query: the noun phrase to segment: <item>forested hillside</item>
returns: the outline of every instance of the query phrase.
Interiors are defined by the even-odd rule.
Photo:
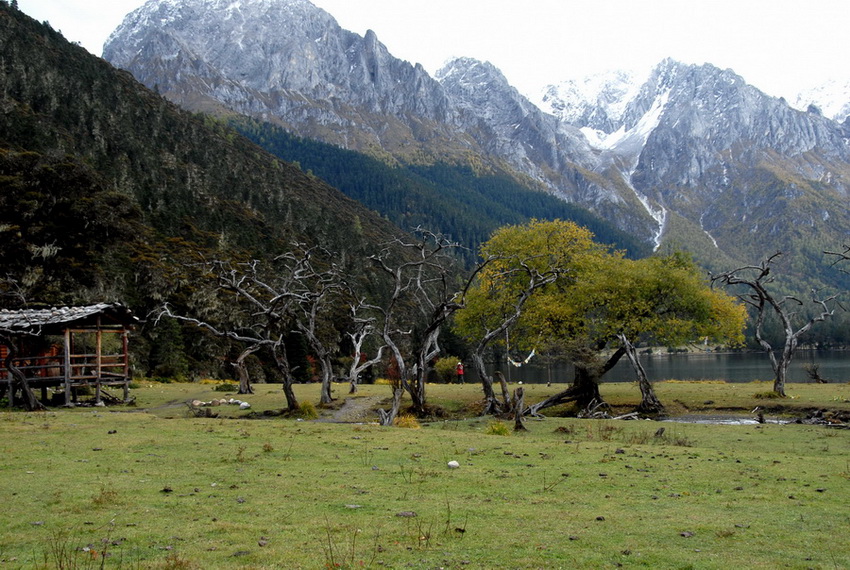
[[[195,303],[201,287],[192,269],[203,260],[271,258],[298,242],[335,252],[350,274],[360,276],[365,287],[374,287],[364,258],[398,233],[396,227],[315,177],[277,159],[219,123],[183,111],[121,72],[5,3],[0,3],[0,107],[0,234],[4,243],[0,256],[4,275],[28,302],[54,305],[99,301],[124,301],[142,318],[165,300],[186,307]],[[199,358],[211,358],[199,339],[182,339],[180,331],[171,331],[171,339]],[[136,364],[144,370],[157,366],[156,357],[143,351]],[[146,327],[137,347],[161,333]]]
[[[427,165],[403,164],[393,160],[392,166],[364,154],[294,135],[279,127],[244,117],[231,117],[227,122],[248,138],[280,158],[297,163],[305,170],[314,173],[359,202],[383,215],[401,228],[407,230],[420,226],[443,232],[466,246],[474,253],[496,228],[506,225],[523,223],[533,218],[570,220],[591,230],[598,241],[626,251],[634,258],[651,254],[649,245],[622,231],[583,208],[568,203],[546,192],[533,190],[520,184],[507,173],[479,174],[469,166],[438,163]]]

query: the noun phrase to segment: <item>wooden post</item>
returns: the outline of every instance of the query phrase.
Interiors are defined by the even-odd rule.
[[[71,357],[71,336],[70,329],[66,328],[64,332],[64,363],[63,361],[64,375],[65,401],[65,407],[71,407]]]
[[[96,386],[95,402],[100,405],[101,401],[101,390],[102,368],[102,340],[101,319],[99,315],[97,319],[96,342],[96,376],[95,380]]]
[[[124,400],[126,403],[129,399],[129,389],[130,375],[129,362],[128,339],[129,331],[125,328],[122,333],[123,370],[123,374],[125,380],[123,389],[124,393]]]

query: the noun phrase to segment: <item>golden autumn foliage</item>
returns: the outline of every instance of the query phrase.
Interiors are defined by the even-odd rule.
[[[539,271],[556,271],[559,275],[554,282],[535,292],[525,305],[522,315],[511,333],[513,343],[530,347],[545,345],[598,350],[605,348],[621,333],[634,340],[668,345],[708,338],[733,345],[743,341],[742,332],[746,316],[744,308],[724,292],[712,290],[696,265],[684,254],[631,260],[594,242],[589,232],[569,222],[549,222],[533,221],[526,225],[502,228],[481,248],[484,255],[499,256],[482,273],[476,287],[470,292],[467,307],[457,315],[458,331],[472,339],[507,313],[528,278],[527,272],[513,271],[522,264],[534,265]]]

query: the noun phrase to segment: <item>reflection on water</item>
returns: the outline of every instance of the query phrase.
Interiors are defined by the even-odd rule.
[[[689,353],[676,354],[641,355],[641,360],[650,381],[671,380],[721,380],[731,382],[770,381],[774,377],[768,357],[763,353]],[[832,382],[850,382],[850,351],[798,351],[789,369],[788,382],[811,382],[805,367],[812,364],[817,365],[821,377]],[[568,383],[573,380],[573,368],[570,364],[554,361],[548,364],[545,357],[537,357],[521,367],[508,366],[503,362],[498,367],[511,382],[543,383],[547,382]],[[635,374],[625,357],[604,378],[604,382],[630,382],[635,380]]]

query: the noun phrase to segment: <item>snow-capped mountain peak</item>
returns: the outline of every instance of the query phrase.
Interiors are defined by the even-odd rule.
[[[845,121],[850,115],[850,79],[844,81],[832,80],[813,88],[803,91],[797,95],[794,101],[790,102],[793,107],[803,111],[812,111],[814,106],[823,116],[839,122]]]
[[[588,127],[609,134],[619,129],[628,103],[636,97],[649,72],[613,70],[576,79],[570,79],[545,87],[539,95],[536,102],[540,108],[567,123],[583,127]]]

